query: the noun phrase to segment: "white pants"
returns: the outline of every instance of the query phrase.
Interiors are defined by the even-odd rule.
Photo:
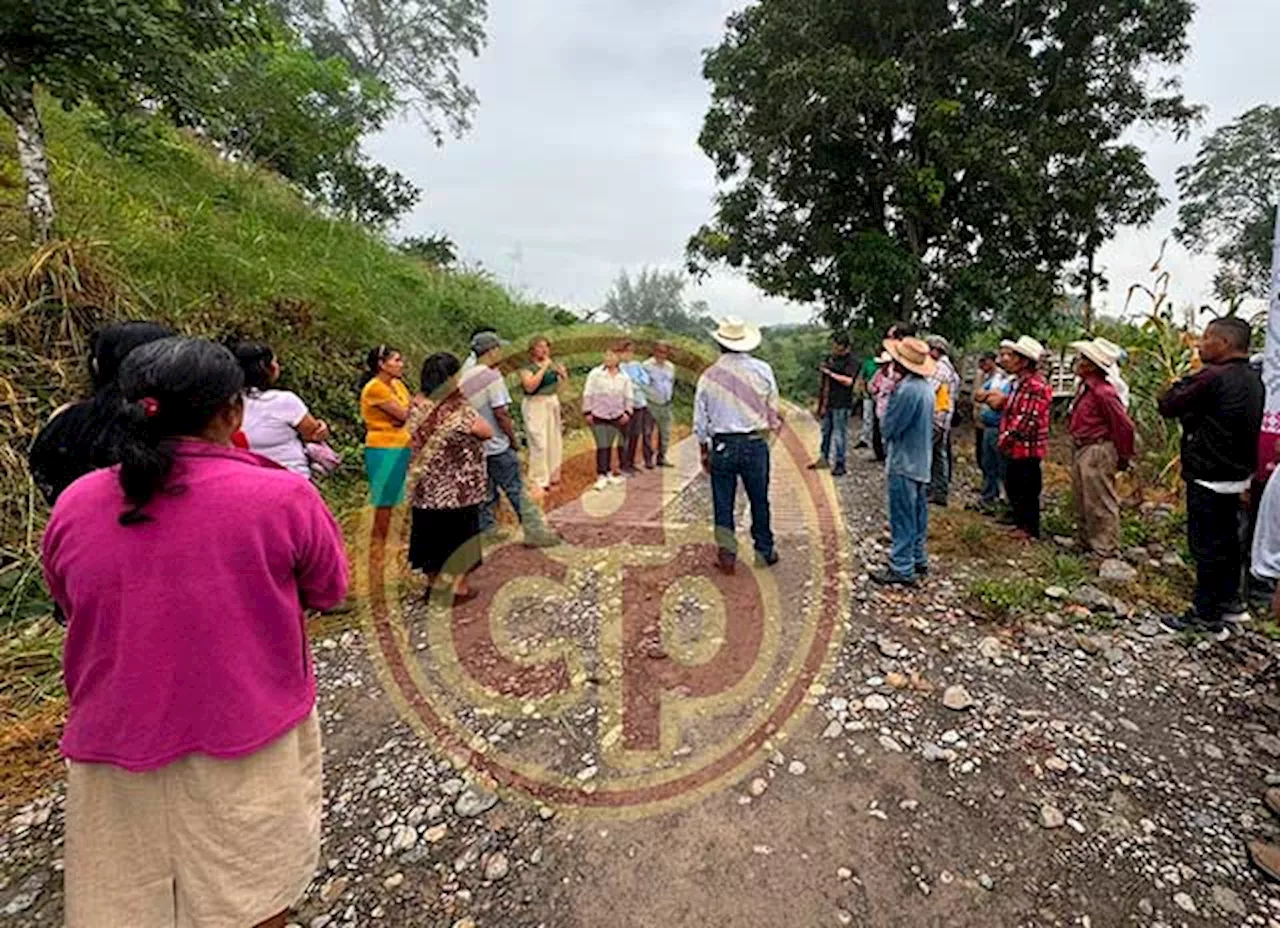
[[[559,397],[555,394],[524,397],[522,411],[526,433],[528,439],[529,475],[530,483],[545,490],[554,481],[559,482],[563,455],[561,405]]]

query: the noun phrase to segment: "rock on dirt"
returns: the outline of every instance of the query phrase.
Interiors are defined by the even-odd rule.
[[[973,707],[975,703],[974,699],[963,685],[956,684],[947,687],[943,696],[943,703],[945,707],[954,711],[963,711]]]
[[[1039,815],[1040,823],[1045,829],[1055,829],[1063,827],[1066,822],[1065,816],[1056,806],[1049,804],[1045,804],[1041,806]]]
[[[1099,578],[1107,582],[1128,583],[1137,579],[1138,571],[1131,565],[1121,560],[1112,558],[1104,560],[1099,567]]]

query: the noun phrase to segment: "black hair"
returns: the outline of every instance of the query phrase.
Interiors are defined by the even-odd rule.
[[[131,321],[104,327],[91,335],[88,364],[94,388],[93,396],[63,410],[42,428],[29,451],[29,467],[35,482],[50,505],[72,482],[91,471],[118,463],[118,446],[123,430],[123,403],[117,380],[120,365],[133,350],[143,345],[173,335],[170,330],[155,322]]]
[[[115,384],[122,363],[132,350],[142,345],[174,335],[170,329],[158,323],[147,321],[128,321],[107,326],[94,332],[90,338],[90,372],[95,392]]]
[[[244,388],[244,373],[235,356],[226,347],[204,339],[171,337],[144,346],[131,353],[120,370],[119,381],[125,403],[126,431],[120,446],[120,483],[130,507],[119,516],[120,525],[134,525],[150,519],[143,510],[158,493],[164,491],[174,465],[173,440],[180,436],[199,435],[219,412],[238,399]]]
[[[842,348],[848,348],[850,345],[850,336],[845,332],[840,331],[832,333],[831,341],[836,345]]]
[[[365,362],[366,369],[360,383],[361,389],[378,375],[382,363],[394,355],[400,353],[395,347],[385,344],[381,344],[368,351]]]
[[[276,357],[274,352],[266,343],[247,341],[238,343],[234,348],[233,352],[244,373],[245,379],[245,389],[263,391],[271,387],[271,366]]]
[[[1252,329],[1248,322],[1237,317],[1226,317],[1212,321],[1207,328],[1216,328],[1232,348],[1237,351],[1248,352],[1252,338]]]
[[[447,352],[441,352],[432,355],[425,360],[422,367],[420,390],[426,396],[431,397],[452,377],[460,370],[460,363],[456,356]]]
[[[997,353],[993,351],[983,351],[979,359],[993,362],[997,360]]]

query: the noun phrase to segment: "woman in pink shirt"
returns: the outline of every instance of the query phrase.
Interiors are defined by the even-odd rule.
[[[315,706],[315,678],[305,630],[304,610],[330,608],[346,595],[347,567],[340,530],[309,481],[231,446],[242,421],[244,374],[230,350],[203,340],[170,337],[132,351],[119,373],[129,423],[120,447],[120,466],[81,477],[60,496],[42,542],[49,590],[69,617],[63,663],[70,708],[61,747],[69,761],[65,845],[66,925],[70,928],[177,928],[181,926],[280,926],[313,875],[320,842],[321,754]]]

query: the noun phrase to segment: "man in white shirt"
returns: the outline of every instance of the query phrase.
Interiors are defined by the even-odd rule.
[[[758,563],[771,567],[779,560],[772,531],[769,499],[770,451],[768,437],[781,427],[776,379],[769,364],[749,355],[761,342],[761,330],[731,316],[721,321],[712,336],[722,347],[721,357],[700,376],[695,393],[693,430],[702,449],[703,465],[710,474],[718,549],[717,567],[726,574],[735,571],[737,550],[734,515],[738,480],[742,482],[750,503],[753,541]]]
[[[667,459],[673,415],[672,405],[676,375],[675,367],[670,360],[670,347],[665,341],[654,344],[652,356],[644,363],[649,382],[645,388],[650,416],[657,433],[657,443],[656,466],[661,467],[673,467]]]
[[[490,537],[497,536],[496,511],[500,490],[507,498],[524,528],[524,543],[531,547],[547,547],[559,544],[559,539],[545,526],[538,508],[525,496],[518,457],[515,448],[515,428],[510,413],[511,398],[502,376],[496,369],[501,360],[501,341],[493,331],[480,331],[472,338],[471,347],[477,363],[460,376],[459,389],[480,416],[490,425],[494,434],[484,445],[488,475],[488,497],[480,511],[480,527],[482,532]]]

